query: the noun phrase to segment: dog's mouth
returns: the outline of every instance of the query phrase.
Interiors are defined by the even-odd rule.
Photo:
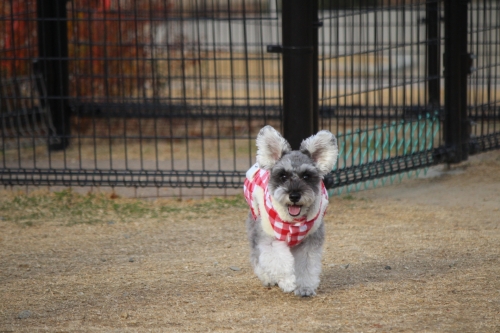
[[[288,206],[288,211],[291,216],[295,217],[299,215],[300,215],[302,207],[303,206],[297,205],[292,205]]]

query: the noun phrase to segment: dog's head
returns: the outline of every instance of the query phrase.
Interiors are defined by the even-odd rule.
[[[299,150],[293,151],[287,141],[271,126],[265,126],[259,133],[257,139],[257,161],[260,167],[270,172],[269,191],[275,202],[282,206],[280,211],[285,211],[293,218],[305,216],[310,208],[321,196],[321,183],[323,176],[330,172],[336,163],[338,154],[337,141],[334,135],[328,131],[323,130],[303,141]]]

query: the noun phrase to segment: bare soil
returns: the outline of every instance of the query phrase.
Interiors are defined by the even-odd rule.
[[[317,297],[301,298],[262,286],[250,268],[244,222],[247,212],[242,197],[191,201],[126,199],[108,195],[82,195],[67,191],[55,193],[0,193],[0,332],[211,332],[390,332],[500,332],[500,150],[471,157],[469,161],[450,168],[439,167],[430,170],[426,178],[408,180],[396,185],[332,198],[326,219],[327,239],[324,252],[322,280]]]

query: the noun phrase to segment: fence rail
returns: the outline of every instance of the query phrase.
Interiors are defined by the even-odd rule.
[[[404,1],[366,0],[355,2],[328,0],[317,2],[287,1],[282,8],[276,1],[260,0],[203,1],[155,0],[96,2],[85,0],[28,1],[14,0],[0,3],[0,151],[0,182],[4,185],[127,187],[163,189],[163,195],[176,195],[178,189],[240,189],[247,168],[255,161],[255,136],[262,126],[270,124],[283,131],[294,145],[316,128],[328,129],[337,135],[341,151],[339,161],[328,182],[337,193],[393,180],[399,175],[444,162],[458,162],[475,153],[500,148],[500,37],[499,6],[497,1],[408,0]]]

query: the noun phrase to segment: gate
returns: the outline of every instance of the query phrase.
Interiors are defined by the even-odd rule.
[[[201,1],[140,0],[136,1],[12,1],[1,3],[0,34],[0,112],[2,121],[0,179],[4,186],[90,186],[133,189],[142,196],[169,196],[201,194],[239,193],[247,169],[255,160],[255,137],[261,127],[270,124],[281,130],[294,147],[305,137],[320,129],[330,129],[338,138],[340,151],[339,162],[327,181],[336,193],[393,181],[439,163],[456,163],[467,159],[469,155],[500,147],[499,76],[499,13],[497,1],[438,0],[434,1],[338,0],[277,2],[265,0]]]

